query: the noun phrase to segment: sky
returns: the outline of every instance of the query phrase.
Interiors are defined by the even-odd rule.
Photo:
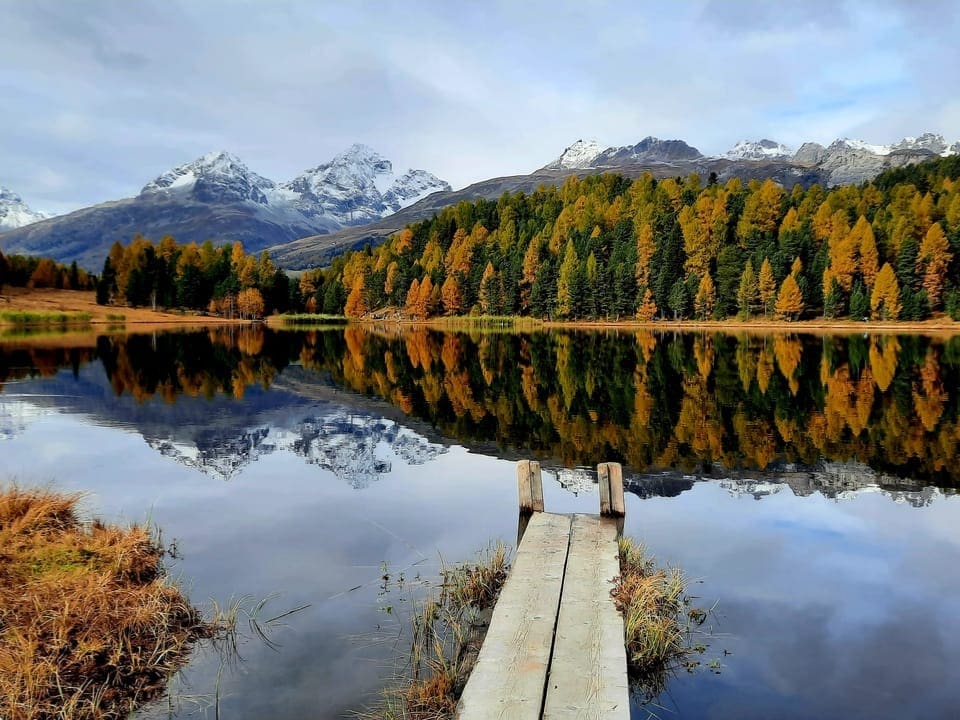
[[[411,167],[429,170],[458,188],[489,177],[529,172],[548,163],[576,139],[595,139],[604,145],[634,144],[648,135],[685,140],[706,154],[720,154],[741,139],[771,138],[795,147],[807,140],[825,143],[846,135],[881,144],[929,131],[960,140],[960,5],[952,0],[907,0],[768,2],[749,0],[673,0],[637,2],[506,0],[467,1],[165,0],[0,0],[0,184],[18,192],[32,208],[57,213],[135,194],[157,174],[216,149],[234,152],[256,173],[282,182],[333,157],[354,142],[369,144],[401,171]]]

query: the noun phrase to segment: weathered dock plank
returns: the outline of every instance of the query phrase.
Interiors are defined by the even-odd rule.
[[[571,517],[536,512],[530,520],[509,575],[498,600],[475,666],[459,702],[456,717],[460,720],[538,720],[541,715],[544,695],[571,531]]]
[[[614,720],[630,718],[629,694],[622,618],[611,597],[612,579],[620,574],[616,521],[591,515],[574,515],[555,640],[543,714],[544,720],[576,719],[589,720]]]

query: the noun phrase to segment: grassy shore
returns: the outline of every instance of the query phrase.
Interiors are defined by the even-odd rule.
[[[189,326],[218,325],[228,323],[244,324],[250,321],[228,320],[203,315],[193,312],[182,312],[155,311],[148,308],[126,308],[97,305],[94,291],[80,291],[49,289],[33,289],[4,286],[0,290],[0,325],[23,325],[50,324],[45,318],[65,315],[73,317],[85,316],[85,323],[96,326],[139,325],[149,325],[159,327],[173,325]],[[23,318],[30,318],[26,322],[5,320],[3,315],[11,315]]]
[[[169,677],[186,662],[191,643],[214,632],[178,589],[166,579],[162,562],[164,551],[147,528],[139,526],[124,528],[109,526],[98,521],[84,522],[78,511],[79,495],[8,487],[0,490],[0,717],[9,720],[38,720],[44,718],[99,720],[125,717],[137,706],[161,693]]]

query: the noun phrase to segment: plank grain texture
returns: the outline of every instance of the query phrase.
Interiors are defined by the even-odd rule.
[[[623,622],[610,594],[614,578],[620,574],[617,525],[615,520],[589,515],[574,515],[555,640],[542,718],[546,720],[626,720],[630,718],[629,697]]]
[[[488,632],[484,640],[475,665],[460,700],[455,717],[460,720],[540,720],[544,696],[571,532],[571,517],[537,512],[531,518],[509,574],[495,607]]]

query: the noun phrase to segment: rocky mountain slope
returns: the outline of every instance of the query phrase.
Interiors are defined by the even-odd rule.
[[[22,199],[19,195],[0,185],[0,232],[21,227],[46,219],[48,215],[31,209]]]
[[[449,184],[422,170],[411,170],[395,176],[391,162],[364,145],[355,145],[328,162],[307,171],[287,183],[277,183],[250,170],[238,157],[226,152],[211,153],[167,171],[145,185],[137,197],[105,203],[0,233],[0,250],[53,257],[62,262],[75,261],[98,272],[113,242],[127,243],[138,233],[157,240],[164,235],[171,235],[181,242],[212,240],[217,243],[241,240],[249,252],[256,252],[268,246],[383,218],[437,191],[449,191]]]
[[[332,233],[310,236],[271,247],[270,252],[286,268],[303,268],[326,264],[335,256],[368,243],[377,244],[390,234],[410,223],[429,217],[439,210],[462,200],[495,199],[507,191],[532,191],[542,184],[557,184],[571,174],[584,175],[612,171],[634,178],[648,171],[659,178],[698,173],[705,179],[714,172],[721,183],[735,176],[745,181],[770,178],[788,188],[798,183],[806,187],[814,183],[829,186],[866,181],[887,169],[924,161],[938,156],[960,153],[960,142],[949,143],[940,135],[926,133],[917,137],[908,137],[890,145],[872,145],[860,140],[838,139],[826,147],[815,143],[805,143],[795,152],[775,140],[741,141],[720,157],[708,156],[681,140],[665,140],[649,137],[632,146],[606,147],[593,140],[579,140],[568,147],[554,160],[533,173],[485,180],[456,191],[439,192],[390,216],[361,227],[348,227]]]

